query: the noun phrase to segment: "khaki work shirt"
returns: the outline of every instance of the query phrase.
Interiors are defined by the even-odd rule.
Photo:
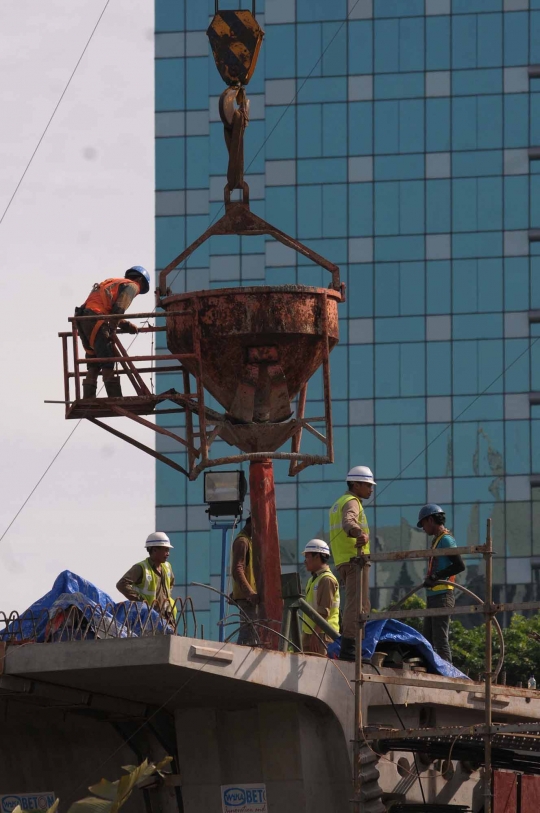
[[[143,576],[143,569],[140,564],[136,564],[128,570],[126,574],[120,579],[116,586],[120,593],[128,599],[132,601],[141,601],[141,596],[137,588],[137,585],[142,586]],[[159,572],[152,562],[149,562],[152,568],[160,578],[155,599],[160,609],[166,604],[170,603],[166,588],[165,578],[163,569]],[[171,589],[174,585],[174,573],[171,576]]]
[[[360,506],[358,502],[358,498],[348,490],[346,493],[356,498],[348,501],[342,508],[342,528],[351,537],[356,538],[361,533],[366,531],[361,526],[358,521],[360,514]]]
[[[234,581],[239,587],[245,598],[255,594],[255,592],[246,577],[245,572],[249,550],[249,541],[247,537],[241,533],[234,539],[232,550],[232,577]]]

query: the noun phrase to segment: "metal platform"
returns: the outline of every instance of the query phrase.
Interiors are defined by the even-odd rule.
[[[90,399],[79,399],[66,406],[66,419],[108,418],[118,416],[121,408],[122,412],[127,411],[136,415],[150,415],[156,413],[156,406],[164,399],[160,396],[126,396],[119,398],[98,397]]]

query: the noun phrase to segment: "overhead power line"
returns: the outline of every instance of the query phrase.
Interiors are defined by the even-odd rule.
[[[2,224],[7,213],[26,175],[53,120],[82,60],[108,6],[111,0],[107,0],[92,31],[74,68],[48,121],[46,126],[10,198],[0,219],[0,225]]]

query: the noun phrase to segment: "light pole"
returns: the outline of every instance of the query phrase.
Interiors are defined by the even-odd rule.
[[[208,507],[207,511],[211,524],[211,528],[222,532],[220,587],[220,620],[223,621],[225,614],[227,571],[227,564],[229,560],[228,532],[234,530],[242,516],[243,503],[247,489],[247,483],[243,470],[233,471],[206,471],[204,477],[204,500]],[[225,630],[224,625],[219,624],[219,641],[223,643]],[[223,518],[229,519],[222,522],[213,520]]]

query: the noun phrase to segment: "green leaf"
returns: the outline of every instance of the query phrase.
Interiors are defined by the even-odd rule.
[[[112,782],[103,778],[96,784],[88,788],[95,796],[87,797],[75,803],[69,808],[68,813],[117,813],[120,808],[128,799],[132,793],[133,789],[153,774],[158,773],[172,761],[172,757],[167,756],[156,765],[145,760],[138,766],[126,766],[122,769],[128,772],[118,780]],[[58,802],[57,800],[52,807],[45,813],[56,813]],[[12,813],[22,813],[20,807]]]
[[[155,772],[159,774],[161,776],[163,776],[163,769],[169,765],[172,761],[172,757],[170,756],[165,757],[165,758],[155,765]]]
[[[99,799],[95,797],[87,797],[72,804],[67,813],[110,813],[112,807],[112,803],[103,799]]]
[[[117,795],[111,809],[111,813],[116,813],[125,802],[130,795],[133,789],[141,779],[146,778],[148,767],[148,761],[144,760],[142,764],[136,768],[127,775],[122,777],[119,781]],[[150,774],[154,772],[153,765]]]
[[[96,796],[105,800],[114,801],[118,794],[118,790],[119,780],[112,782],[102,778],[98,784],[89,786],[89,790]]]

